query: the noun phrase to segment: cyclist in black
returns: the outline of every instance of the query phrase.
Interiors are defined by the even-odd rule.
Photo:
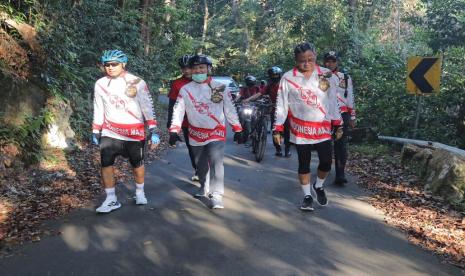
[[[268,69],[269,84],[265,88],[263,92],[264,95],[268,95],[272,101],[273,107],[271,115],[271,124],[273,127],[275,120],[275,115],[277,96],[280,82],[283,72],[281,68],[276,66],[274,66]],[[284,124],[284,129],[283,133],[284,139],[285,150],[284,157],[291,157],[290,148],[290,135],[289,122],[287,118]],[[276,156],[283,156],[281,146],[277,141],[273,140],[274,145],[276,149]]]
[[[335,51],[330,51],[324,55],[324,66],[331,70],[333,75],[337,78],[337,97],[339,109],[344,123],[343,126],[343,132],[344,134],[340,140],[334,142],[335,170],[336,174],[335,183],[337,185],[344,185],[347,181],[345,174],[345,167],[348,154],[347,135],[349,127],[354,129],[355,125],[355,115],[354,98],[352,80],[348,74],[340,72],[338,64],[339,58]]]

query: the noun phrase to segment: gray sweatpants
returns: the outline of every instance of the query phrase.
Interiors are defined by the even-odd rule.
[[[220,141],[215,141],[207,144],[203,146],[192,146],[192,150],[194,155],[195,161],[197,168],[197,173],[201,186],[209,189],[209,193],[215,196],[222,196],[224,193],[224,166],[223,162],[224,156],[224,142]],[[209,181],[207,179],[209,172]],[[210,186],[208,188],[208,181]]]

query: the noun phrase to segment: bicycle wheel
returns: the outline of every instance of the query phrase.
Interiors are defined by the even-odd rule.
[[[267,125],[264,117],[262,119],[257,129],[256,137],[257,141],[257,149],[255,153],[255,157],[257,162],[259,162],[263,159],[266,147],[267,133]]]

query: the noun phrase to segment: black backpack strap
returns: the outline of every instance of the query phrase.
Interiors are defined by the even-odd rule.
[[[349,77],[348,74],[344,73],[344,77],[345,87],[344,97],[347,98],[348,94],[348,81]]]

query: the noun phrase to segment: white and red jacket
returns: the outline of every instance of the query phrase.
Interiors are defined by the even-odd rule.
[[[330,83],[330,88],[325,92],[319,89],[319,76],[329,71],[328,69],[316,66],[314,71],[310,78],[306,79],[303,74],[295,68],[285,73],[281,79],[278,91],[274,130],[283,132],[285,119],[289,118],[290,130],[290,142],[297,144],[314,144],[328,140],[332,138],[332,126],[338,126],[342,125],[341,115],[338,108],[336,94],[336,85],[337,79],[333,76],[328,79]]]
[[[155,128],[157,123],[154,116],[152,98],[147,85],[143,80],[129,73],[125,72],[117,78],[104,77],[100,79],[95,83],[94,94],[94,104],[93,133],[97,133],[101,132],[102,137],[110,137],[121,140],[132,141],[140,141],[145,139],[145,123],[150,128]],[[137,90],[135,97],[130,97],[126,95],[126,91],[129,86],[134,86]]]
[[[345,113],[346,112],[350,114],[351,120],[355,120],[356,114],[355,109],[353,89],[352,79],[347,74],[347,95],[346,92],[346,82],[344,78],[344,73],[335,70],[331,73],[336,77],[338,81],[337,86],[337,96],[339,108],[341,113]]]
[[[184,114],[187,114],[189,125],[189,141],[192,146],[202,146],[214,141],[225,141],[226,133],[225,118],[231,124],[234,132],[240,132],[242,130],[228,87],[223,93],[223,100],[219,103],[213,103],[211,100],[212,88],[221,86],[222,84],[213,80],[209,77],[204,83],[199,83],[192,81],[181,88],[177,101],[174,107],[172,122],[169,132],[180,132]]]

